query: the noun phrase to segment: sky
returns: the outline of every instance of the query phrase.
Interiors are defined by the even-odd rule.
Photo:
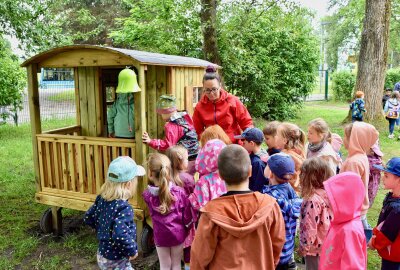
[[[330,0],[296,0],[299,4],[316,12],[316,16],[318,20],[326,15],[329,15],[328,10],[328,1]]]

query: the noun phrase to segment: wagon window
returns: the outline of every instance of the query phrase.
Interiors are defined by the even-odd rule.
[[[115,100],[115,86],[107,86],[105,87],[106,95],[106,99],[107,105],[111,105]]]
[[[199,86],[195,86],[194,88],[193,86],[193,106],[194,108],[196,104],[200,101],[202,94],[203,88]]]

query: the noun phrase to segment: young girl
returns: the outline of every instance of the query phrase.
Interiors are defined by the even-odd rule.
[[[304,146],[305,148],[305,133],[297,125],[290,123],[284,122],[279,125],[277,129],[277,133],[275,139],[275,147],[285,153],[289,154],[295,162],[295,173],[290,183],[296,192],[300,191],[299,181],[299,177],[300,171],[302,164],[305,159]]]
[[[148,206],[153,225],[153,233],[160,264],[160,269],[164,270],[176,270],[180,269],[180,263],[182,255],[184,241],[187,235],[186,226],[190,226],[191,222],[190,207],[184,189],[173,184],[171,173],[171,163],[167,156],[158,153],[154,153],[149,155],[148,159],[149,185],[147,189],[143,192],[143,198]]]
[[[369,247],[377,250],[382,259],[382,270],[400,270],[400,157],[395,157],[388,161],[387,167],[379,166],[375,166],[380,170],[384,171],[383,182],[384,188],[391,191],[386,196],[383,203],[383,207],[380,213],[378,221],[378,225],[373,231],[374,235],[369,243]]]
[[[333,215],[326,192],[323,185],[323,182],[334,175],[328,163],[323,159],[315,157],[305,160],[302,166],[300,177],[301,193],[303,200],[301,211],[299,246],[299,252],[301,256],[305,257],[306,269],[309,270],[318,270],[319,260],[322,245],[328,232]]]
[[[136,236],[136,227],[133,218],[134,214],[132,208],[127,200],[131,198],[134,194],[134,187],[137,176],[143,176],[145,172],[144,168],[138,165],[130,157],[122,156],[112,161],[108,169],[106,181],[101,188],[100,193],[97,197],[94,204],[85,214],[84,222],[88,225],[96,229],[97,237],[99,241],[99,248],[97,254],[97,261],[100,269],[120,269],[133,270],[130,261],[137,257],[137,246],[135,242]]]
[[[199,147],[198,137],[194,128],[192,118],[185,112],[177,112],[176,99],[173,95],[161,95],[157,103],[157,113],[161,115],[162,119],[167,122],[164,127],[165,131],[165,139],[151,139],[146,131],[144,132],[142,138],[144,143],[148,144],[153,149],[164,151],[170,147],[176,145],[180,145],[187,149],[189,157],[189,165],[188,172],[192,174],[194,173],[194,163],[198,153]]]
[[[371,208],[378,191],[381,178],[381,174],[380,170],[375,167],[375,165],[382,165],[382,160],[383,154],[379,147],[379,143],[377,142],[376,142],[367,153],[370,171],[369,178],[368,186],[369,208]]]
[[[200,140],[200,146],[203,147],[207,142],[208,141],[212,139],[219,139],[225,143],[227,145],[231,144],[232,143],[229,137],[222,128],[218,125],[213,125],[206,128],[201,135]]]
[[[176,185],[184,188],[186,195],[189,196],[194,190],[195,181],[192,175],[186,172],[188,165],[188,155],[187,151],[184,147],[180,146],[175,146],[168,149],[166,153],[171,162],[172,170],[172,178]],[[194,239],[195,231],[194,223],[188,230],[188,234],[185,240],[184,245],[184,260],[187,265],[187,267],[190,262],[190,248]]]
[[[356,122],[353,123],[346,126],[344,130],[344,146],[348,151],[348,156],[342,166],[340,173],[351,171],[357,173],[361,178],[364,184],[365,190],[365,196],[361,212],[361,219],[365,230],[370,230],[371,228],[367,221],[366,215],[369,207],[368,189],[369,175],[369,165],[367,156],[367,152],[377,141],[380,133],[371,125],[364,122]]]
[[[308,130],[307,137],[309,142],[307,152],[307,158],[315,157],[319,157],[327,161],[329,166],[334,174],[336,174],[337,169],[339,162],[337,157],[337,153],[333,149],[331,144],[332,136],[327,123],[321,118],[318,118],[313,120],[308,123]]]
[[[194,211],[194,216],[197,217],[198,211],[209,201],[213,199],[218,197],[227,192],[226,186],[224,181],[220,177],[218,171],[218,157],[222,149],[226,147],[225,143],[218,139],[214,139],[209,141],[208,141],[200,151],[198,156],[196,160],[196,169],[200,175],[200,179],[196,182],[194,191],[189,197],[192,207]]]

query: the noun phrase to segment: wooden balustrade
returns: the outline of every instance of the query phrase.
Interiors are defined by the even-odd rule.
[[[135,159],[135,142],[132,140],[79,136],[75,136],[55,134],[37,134],[39,167],[40,175],[40,184],[41,190],[36,195],[36,199],[41,202],[50,205],[62,206],[79,210],[85,210],[95,198],[104,182],[108,168],[109,163],[117,157],[122,155],[129,156]],[[130,202],[134,207],[138,204],[136,195]],[[63,203],[63,198],[66,205],[59,205]]]

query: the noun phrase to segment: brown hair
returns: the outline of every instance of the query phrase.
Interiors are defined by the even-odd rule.
[[[203,82],[207,80],[211,80],[216,79],[220,84],[221,82],[221,78],[217,72],[216,66],[210,65],[208,66],[207,67],[205,73],[203,77]]]
[[[166,154],[170,160],[172,169],[171,174],[173,182],[178,186],[183,187],[183,181],[179,178],[179,173],[183,171],[182,164],[183,163],[185,158],[187,159],[188,157],[188,153],[187,149],[180,145],[176,145],[174,146],[169,148],[166,152]]]
[[[291,123],[285,122],[281,124],[280,124],[278,128],[277,129],[277,133],[279,132],[280,135],[287,140],[287,144],[285,145],[285,149],[289,150],[294,149],[302,152],[303,154],[304,150],[306,137],[304,131],[300,129],[297,125]]]
[[[231,144],[232,143],[229,137],[222,128],[218,125],[213,125],[206,128],[201,135],[200,140],[200,146],[203,147],[209,140],[214,139],[219,139],[225,143],[227,145]]]
[[[263,130],[264,135],[273,136],[275,136],[277,132],[277,129],[281,123],[282,122],[277,121],[273,121],[268,123],[267,123]]]
[[[323,136],[323,140],[327,140],[330,144],[332,140],[332,135],[330,131],[329,127],[325,120],[321,118],[317,118],[315,119],[314,119],[308,123],[308,126],[313,128],[318,134],[322,134]]]
[[[250,157],[247,151],[241,146],[234,144],[232,144],[225,147],[221,152],[218,157],[218,169],[220,177],[229,185],[239,184],[247,180],[249,176],[249,172],[251,165]]]
[[[357,91],[355,94],[356,98],[362,98],[360,97],[364,96],[364,92],[362,91]]]
[[[172,181],[171,172],[171,163],[167,156],[159,153],[151,153],[148,157],[148,166],[150,173],[155,175],[153,176],[158,179],[159,183],[159,195],[160,205],[158,208],[159,212],[164,215],[168,213],[171,205],[175,200],[174,196],[170,193],[169,186],[170,181]]]
[[[302,165],[301,170],[300,176],[301,196],[306,199],[310,198],[314,194],[316,189],[324,189],[323,182],[333,176],[334,174],[327,161],[321,158],[316,157],[310,158],[305,160]]]
[[[353,123],[350,123],[348,124],[344,127],[344,136],[348,138],[346,139],[350,139],[351,131],[352,133]]]

